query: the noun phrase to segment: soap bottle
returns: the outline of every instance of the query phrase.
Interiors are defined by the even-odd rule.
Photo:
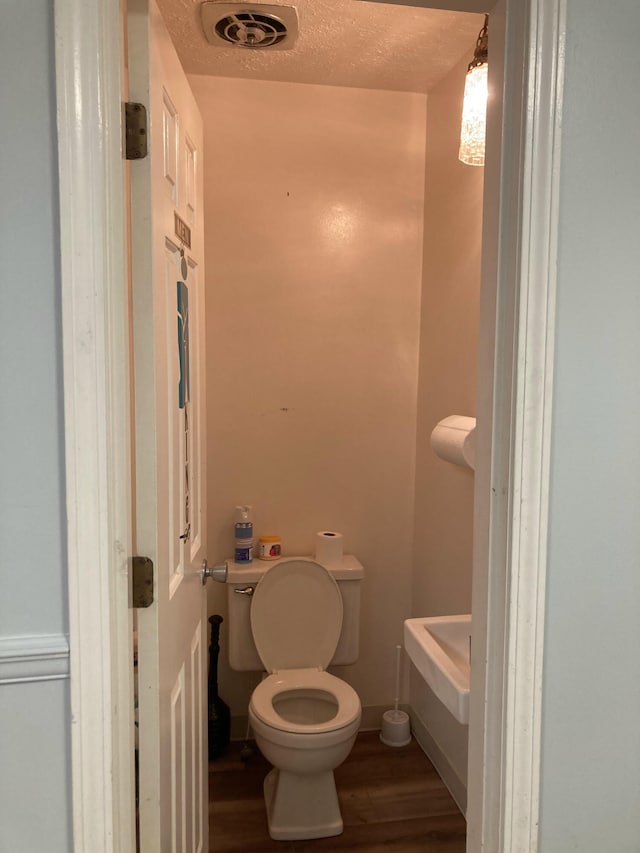
[[[237,563],[248,563],[252,562],[254,540],[253,533],[252,507],[248,505],[236,506],[235,513],[235,517],[234,534],[235,538],[234,561]]]

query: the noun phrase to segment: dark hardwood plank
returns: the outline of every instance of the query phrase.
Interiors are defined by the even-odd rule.
[[[464,853],[466,842],[466,826],[452,816],[439,816],[434,818],[418,818],[407,821],[398,820],[381,823],[372,823],[346,828],[342,835],[330,838],[304,842],[298,841],[294,843],[294,853],[310,853],[310,851],[344,851],[353,850],[377,853],[392,851],[399,853],[455,853]]]
[[[464,853],[466,833],[464,818],[431,764],[415,741],[403,748],[391,748],[381,744],[377,732],[360,733],[349,758],[335,773],[345,829],[341,836],[310,841],[274,842],[268,835],[262,784],[270,766],[255,747],[253,756],[244,764],[239,757],[242,744],[233,743],[224,757],[210,764],[210,852],[215,853],[265,853],[275,850],[297,853],[326,850],[392,851],[434,853]]]

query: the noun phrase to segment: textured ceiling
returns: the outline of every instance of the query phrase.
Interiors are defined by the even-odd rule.
[[[292,50],[282,51],[256,50],[232,47],[215,47],[207,42],[202,31],[199,2],[192,0],[157,0],[185,70],[189,74],[209,75],[417,92],[427,92],[463,57],[472,58],[476,38],[483,22],[482,15],[351,0],[295,0],[288,4],[296,7],[299,19],[299,36]],[[243,3],[243,8],[257,8],[259,3]]]

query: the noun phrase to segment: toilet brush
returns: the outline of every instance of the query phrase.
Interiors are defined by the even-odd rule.
[[[408,745],[411,741],[410,724],[408,713],[398,709],[400,690],[400,678],[401,656],[402,646],[398,644],[396,647],[396,676],[394,706],[393,710],[386,711],[383,715],[380,736],[381,742],[388,746],[399,747]]]

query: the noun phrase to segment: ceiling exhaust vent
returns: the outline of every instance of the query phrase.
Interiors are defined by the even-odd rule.
[[[287,50],[293,46],[296,40],[298,31],[298,20],[295,8],[287,6],[259,4],[244,5],[237,3],[206,2],[201,5],[202,24],[206,38],[212,44],[219,47],[232,46],[253,49]]]

